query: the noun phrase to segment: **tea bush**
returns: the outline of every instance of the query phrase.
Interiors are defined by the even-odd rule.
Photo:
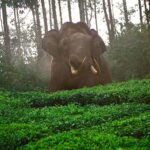
[[[108,134],[101,132],[97,130],[86,129],[83,129],[79,130],[73,130],[69,132],[61,133],[51,136],[42,139],[37,142],[28,144],[24,147],[18,148],[21,149],[29,149],[36,150],[45,149],[49,150],[53,149],[66,150],[68,149],[75,150],[81,149],[86,150],[92,150],[90,149],[96,150],[100,149],[104,150],[111,149],[122,149],[126,150],[127,149],[134,150],[138,149],[143,150],[148,150],[149,144],[149,140],[146,138],[140,139],[136,139],[131,137],[123,136],[125,137],[120,137],[113,134]]]
[[[34,98],[29,97],[30,101],[32,107],[42,107],[47,106],[62,105],[66,105],[69,103],[75,103],[83,105],[90,104],[106,105],[114,103],[117,104],[121,103],[128,102],[150,103],[150,91],[150,80],[142,80],[141,82],[137,80],[137,81],[124,82],[120,83],[117,84],[117,83],[105,86],[97,86],[93,88],[85,88],[78,90],[67,91],[51,94],[45,97],[44,96],[42,97],[35,96]]]
[[[121,83],[115,83],[105,86],[99,86],[69,91],[63,91],[54,93],[40,92],[21,92],[1,90],[0,93],[0,149],[4,150],[11,149],[9,150],[18,149],[132,149],[139,149],[148,150],[150,146],[150,80],[135,80]]]

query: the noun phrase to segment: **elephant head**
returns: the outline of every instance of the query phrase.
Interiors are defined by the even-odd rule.
[[[71,22],[66,22],[68,23],[63,24],[60,30],[58,31],[56,30],[52,30],[46,33],[46,34],[42,40],[42,45],[43,49],[51,55],[53,56],[53,59],[51,65],[51,72],[50,91],[53,91],[65,89],[69,89],[78,88],[86,86],[93,86],[99,84],[103,84],[111,82],[111,80],[108,68],[106,63],[103,57],[102,56],[103,52],[106,51],[106,47],[103,41],[96,31],[94,29],[90,29],[85,23],[81,22],[79,22],[75,24]]]

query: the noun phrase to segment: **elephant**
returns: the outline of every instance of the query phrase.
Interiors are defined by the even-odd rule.
[[[93,86],[100,84],[103,85],[112,81],[109,69],[107,64],[102,54],[106,51],[106,47],[104,42],[98,34],[96,30],[89,28],[86,23],[81,22],[75,23],[69,22],[65,22],[59,30],[52,29],[46,33],[42,40],[42,49],[52,56],[52,60],[50,65],[51,69],[51,74],[50,78],[49,91],[67,90]]]

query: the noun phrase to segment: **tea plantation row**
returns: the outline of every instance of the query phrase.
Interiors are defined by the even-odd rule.
[[[0,149],[4,150],[11,149],[9,150],[18,149],[46,149],[78,149],[118,149],[137,149],[150,150],[150,80],[144,80],[136,81],[131,81],[119,83],[115,83],[105,86],[100,86],[69,91],[65,91],[53,93],[49,93],[37,91],[31,92],[20,92],[1,90],[0,93]]]

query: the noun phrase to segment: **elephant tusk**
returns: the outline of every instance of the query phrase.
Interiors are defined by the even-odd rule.
[[[99,63],[98,63],[96,59],[94,57],[94,62],[96,66],[96,69],[97,67],[99,74],[101,72]]]
[[[75,70],[73,66],[71,66],[71,73],[74,75],[78,74],[78,70]]]
[[[98,72],[92,64],[91,66],[91,70],[93,74],[97,74]]]
[[[69,59],[69,63],[71,70],[71,74],[75,75],[78,74],[78,70],[77,70],[72,66],[70,62],[70,57]]]

